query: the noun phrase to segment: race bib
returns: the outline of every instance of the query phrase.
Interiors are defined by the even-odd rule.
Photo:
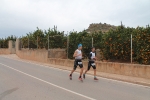
[[[81,63],[83,62],[78,62],[79,65],[83,64]]]
[[[93,66],[95,66],[95,63],[90,64]]]

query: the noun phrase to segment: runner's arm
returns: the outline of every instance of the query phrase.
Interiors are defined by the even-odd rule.
[[[88,57],[89,59],[90,60],[91,60],[92,54],[90,52]]]
[[[75,51],[73,55],[73,57],[76,57],[80,55],[77,55],[77,51]]]

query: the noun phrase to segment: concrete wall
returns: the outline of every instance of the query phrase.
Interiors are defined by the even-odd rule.
[[[131,76],[145,78],[149,78],[150,80],[150,65],[131,64],[120,63],[106,62],[101,62],[97,61],[96,65],[97,67],[97,71],[102,72],[110,73],[115,74]],[[74,60],[61,59],[55,58],[48,58],[48,51],[46,50],[32,50],[25,49],[17,51],[17,54],[20,58],[25,59],[37,61],[53,64],[55,65],[59,65],[71,67],[73,68]],[[87,61],[83,61],[84,67],[86,70],[88,62]]]
[[[0,54],[15,54],[15,50],[16,52],[15,48],[13,48],[12,44],[13,46],[13,42],[14,41],[10,40],[9,39],[8,48],[0,48]]]
[[[9,39],[8,47],[10,55],[11,54],[15,54],[16,52],[15,46],[14,48],[13,45],[14,41],[10,40]]]
[[[134,64],[116,63],[110,62],[98,62],[96,63],[97,69],[97,71],[102,72],[110,73],[115,74],[124,75],[138,77],[145,78],[149,78],[150,80],[150,65],[146,65]],[[74,68],[73,67],[74,60],[73,62],[73,60],[61,59],[56,59],[48,58],[48,63],[58,65],[66,66]],[[86,70],[88,62],[87,61],[83,61],[84,67]]]
[[[0,49],[0,54],[10,54],[10,53],[9,49],[5,48],[7,49],[1,48]]]
[[[150,79],[150,65],[131,64],[121,63],[105,62],[103,62],[97,61],[96,65],[97,67],[97,71],[102,72],[110,73],[115,74],[131,76],[137,77],[146,78]],[[74,60],[63,59],[53,58],[48,58],[48,51],[46,50],[29,50],[27,49],[19,50],[19,45],[17,46],[16,44],[16,53],[20,58],[25,59],[37,61],[44,62],[56,65],[59,65],[71,67],[73,68]],[[83,61],[84,68],[86,69],[87,67],[88,62],[87,61]],[[16,43],[19,43],[19,40],[17,40]]]
[[[62,58],[62,59],[66,58],[66,53],[65,49],[49,49],[48,51],[44,49],[43,50],[37,49],[39,50],[34,50],[22,49],[20,45],[20,41],[18,38],[16,41],[16,46],[15,50],[16,48],[16,53],[20,58],[32,60],[38,61],[47,62],[47,59],[50,58]]]
[[[33,50],[23,49],[21,50],[17,50],[16,55],[17,53],[17,56],[23,59],[34,60],[34,61],[47,62],[48,56],[48,51],[46,50]]]
[[[67,58],[66,54],[66,50],[64,49],[49,49],[48,52],[48,58],[60,58],[64,59]]]

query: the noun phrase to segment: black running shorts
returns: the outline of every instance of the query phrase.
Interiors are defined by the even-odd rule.
[[[75,58],[74,65],[74,69],[75,71],[78,65],[80,68],[83,68],[82,60],[76,59]]]
[[[89,61],[88,64],[88,69],[86,70],[90,70],[90,69],[92,65],[93,69],[96,69],[96,66],[94,61]]]

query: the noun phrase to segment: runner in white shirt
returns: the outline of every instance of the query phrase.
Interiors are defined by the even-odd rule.
[[[88,73],[86,72],[90,70],[91,66],[93,67],[94,71],[94,80],[98,80],[96,77],[96,67],[95,62],[96,58],[95,47],[92,47],[91,51],[92,50],[89,55],[89,58],[88,67],[84,74],[83,75],[84,80],[85,78],[85,74]]]
[[[73,57],[75,57],[74,66],[74,67],[69,76],[71,81],[72,79],[72,75],[75,70],[76,70],[76,69],[78,65],[81,69],[79,79],[80,80],[82,81],[83,65],[82,62],[82,50],[81,52],[82,48],[82,44],[80,44],[79,43],[78,48],[74,53]]]

